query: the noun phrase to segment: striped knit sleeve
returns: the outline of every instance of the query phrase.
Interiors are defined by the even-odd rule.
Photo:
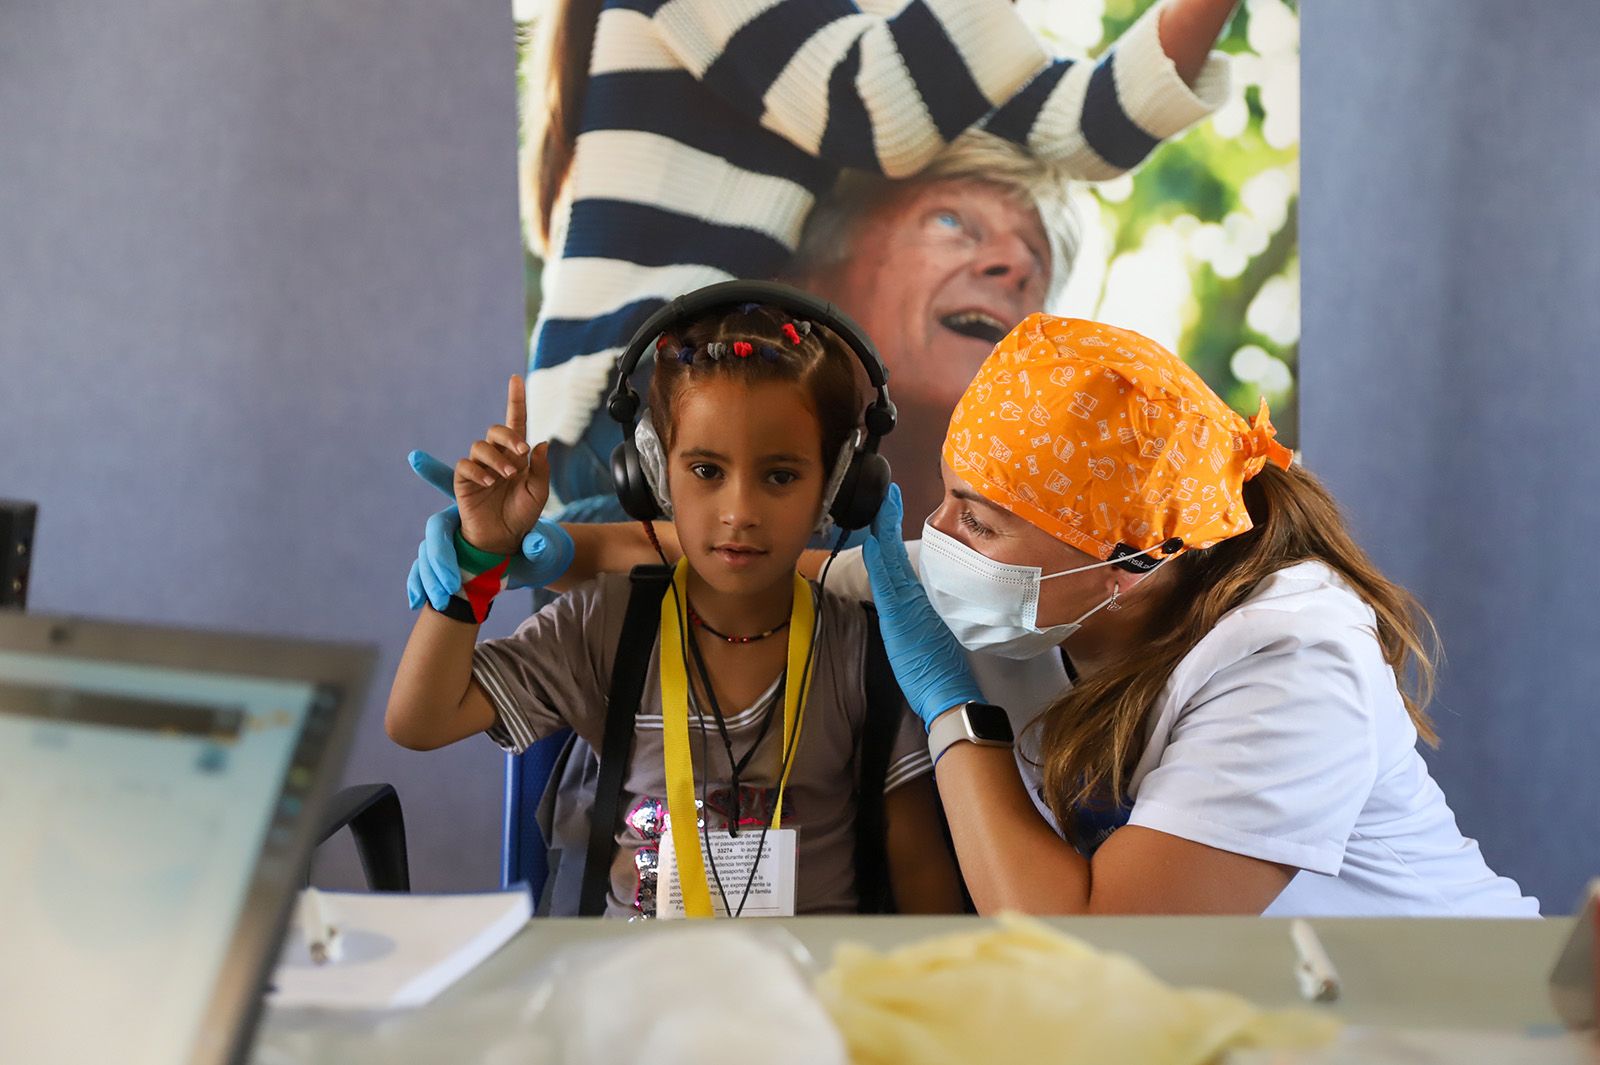
[[[1049,57],[1008,0],[912,0],[891,17],[870,14],[849,0],[668,0],[653,15],[659,34],[682,65],[712,91],[810,155],[899,177],[918,172],[943,146],[1005,102],[1048,65]]]
[[[1159,42],[1158,24],[1163,3],[1151,7],[1099,62],[1055,60],[984,122],[984,129],[1020,144],[1036,157],[1060,164],[1069,175],[1086,180],[1105,180],[1134,168],[1163,140],[1172,137],[1219,108],[1231,92],[1228,56],[1213,52],[1191,88],[1180,76]]]
[[[837,164],[874,170],[896,177],[913,174],[959,134],[978,123],[1029,148],[1034,155],[1060,163],[1069,177],[1108,179],[1138,164],[1154,146],[1220,106],[1228,91],[1228,60],[1213,54],[1191,90],[1159,45],[1158,22],[1163,4],[1155,4],[1098,64],[1051,60],[1009,0],[912,0],[891,17],[872,16],[848,0],[668,0],[653,16],[663,40],[687,70],[713,91],[804,151]]]

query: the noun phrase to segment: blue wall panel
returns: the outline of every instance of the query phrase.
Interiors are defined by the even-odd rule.
[[[496,883],[500,756],[486,740],[425,757],[398,750],[381,733],[382,696],[409,624],[402,585],[424,518],[438,503],[406,470],[405,450],[419,444],[453,454],[503,415],[503,380],[524,362],[515,169],[514,49],[508,4],[439,5],[421,0],[342,0],[335,4],[156,1],[129,6],[65,0],[4,5],[0,27],[0,494],[41,502],[32,600],[35,608],[369,641],[385,651],[349,776],[398,784],[410,818],[417,884],[425,888]],[[332,883],[360,877],[347,862],[335,862]]]
[[[1600,590],[1591,556],[1600,522],[1600,121],[1600,9],[1590,0],[1508,5],[1487,0],[1308,0],[1303,9],[1303,253],[1302,442],[1307,465],[1333,486],[1378,563],[1419,592],[1440,626],[1447,654],[1435,715],[1445,743],[1428,758],[1466,833],[1479,839],[1491,864],[1541,898],[1547,912],[1569,912],[1586,878],[1600,873]]]

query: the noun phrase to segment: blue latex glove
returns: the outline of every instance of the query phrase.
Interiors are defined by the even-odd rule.
[[[875,518],[863,550],[887,655],[907,701],[928,728],[940,714],[967,701],[983,701],[983,695],[968,667],[963,649],[932,606],[910,563],[900,532],[903,512],[899,486],[892,485]]]
[[[437,610],[443,610],[452,596],[460,590],[461,578],[453,539],[460,526],[458,508],[453,504],[428,518],[417,558],[412,565],[407,584],[408,601],[411,609],[419,609],[425,600]],[[541,587],[565,574],[573,559],[575,548],[572,538],[556,523],[541,518],[522,543],[521,555],[512,557],[507,570],[508,587]],[[407,458],[416,475],[453,499],[453,467],[422,451],[412,451]]]

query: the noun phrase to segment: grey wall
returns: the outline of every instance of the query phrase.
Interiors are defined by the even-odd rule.
[[[40,608],[381,642],[389,670],[409,624],[400,586],[431,496],[404,471],[403,452],[418,444],[451,453],[498,415],[502,375],[521,365],[521,266],[516,242],[512,34],[508,5],[355,0],[313,5],[152,0],[135,8],[33,0],[0,9],[0,494],[42,501],[33,601]],[[1561,911],[1600,864],[1600,675],[1591,538],[1600,521],[1594,454],[1600,445],[1600,224],[1593,192],[1600,169],[1600,10],[1589,0],[1506,5],[1495,0],[1306,0],[1304,15],[1304,448],[1309,465],[1334,485],[1374,555],[1432,606],[1451,652],[1438,712],[1446,744],[1431,760],[1464,825],[1496,864]],[[500,760],[483,742],[421,757],[394,750],[383,738],[374,696],[350,777],[396,780],[406,797],[419,887],[472,887],[494,882]],[[335,855],[330,881],[348,881],[349,863]]]
[[[1600,524],[1600,85],[1600,7],[1590,0],[1509,4],[1494,0],[1306,0],[1303,10],[1303,249],[1302,446],[1308,466],[1331,483],[1378,562],[1419,593],[1439,624],[1449,656],[1435,713],[1445,743],[1429,760],[1465,831],[1479,839],[1491,864],[1540,897],[1548,912],[1569,912],[1586,877],[1600,874],[1600,590],[1594,558]]]
[[[517,239],[513,38],[509,4],[374,0],[287,4],[154,0],[130,6],[58,0],[0,4],[0,494],[41,502],[32,605],[39,609],[371,641],[385,651],[349,776],[396,781],[407,804],[419,888],[495,883],[501,760],[486,741],[425,757],[399,751],[381,733],[381,698],[409,623],[402,585],[425,515],[438,505],[404,465],[407,448],[424,445],[452,454],[503,415],[504,376],[522,366],[521,258]],[[347,882],[350,863],[336,860],[327,881]]]

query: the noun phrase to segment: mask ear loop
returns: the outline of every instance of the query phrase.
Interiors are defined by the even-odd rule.
[[[1148,571],[1139,575],[1130,587],[1130,593],[1170,562],[1180,556],[1176,553],[1166,555],[1157,561],[1156,565]],[[1120,584],[1114,584],[1111,597],[1106,609],[1114,611],[1122,609],[1119,601],[1121,594]]]
[[[1156,561],[1156,565],[1143,573],[1141,578],[1154,572],[1177,555],[1182,549],[1183,545],[1181,539],[1173,538],[1136,553],[1121,555],[1113,558],[1039,577],[1040,581],[1116,565],[1127,560],[1147,556],[1159,551],[1167,552],[1164,557]]]
[[[1103,609],[1109,612],[1121,610],[1120,598],[1122,594],[1120,584],[1114,583],[1109,598],[1077,619],[1075,623],[1079,625]],[[1130,592],[1179,555],[1175,553],[1161,558],[1150,570],[1139,575],[1130,587]],[[1159,545],[1139,554],[1146,554],[1160,549],[1164,545]]]

